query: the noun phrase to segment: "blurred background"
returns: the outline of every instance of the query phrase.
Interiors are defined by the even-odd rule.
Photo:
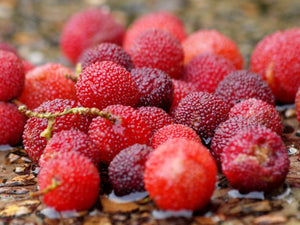
[[[47,62],[59,62],[67,65],[66,61],[62,56],[59,47],[59,41],[62,28],[65,21],[74,13],[82,9],[92,6],[109,8],[119,21],[128,27],[134,19],[142,15],[151,11],[163,10],[168,10],[179,16],[185,25],[186,29],[189,34],[199,29],[216,29],[234,40],[237,44],[248,63],[249,57],[255,45],[266,35],[276,31],[293,27],[300,26],[300,0],[180,0],[68,0],[0,0],[0,39],[14,45],[18,50],[21,56],[33,63],[37,65]]]

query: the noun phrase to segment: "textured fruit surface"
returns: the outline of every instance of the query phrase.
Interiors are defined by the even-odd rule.
[[[29,109],[33,109],[37,107],[44,102],[52,100],[59,98],[64,99],[71,99],[76,100],[75,83],[70,79],[66,76],[74,76],[73,72],[68,68],[61,64],[55,63],[48,63],[43,65],[42,65],[35,68],[26,73],[25,80],[25,84],[24,89],[19,99],[22,103],[26,105]]]
[[[15,105],[8,102],[6,102],[0,101],[0,126],[1,124],[0,133],[0,145],[16,145],[21,143],[22,139],[22,135],[24,128],[25,123],[26,121],[26,117],[22,114],[20,113],[18,109]]]
[[[164,143],[170,139],[175,138],[186,138],[192,140],[196,142],[201,143],[201,139],[193,129],[187,126],[180,124],[172,124],[165,126],[156,131],[151,140],[151,146],[155,149],[160,145]]]
[[[129,71],[134,68],[133,62],[129,54],[120,46],[116,44],[112,43],[102,43],[100,44],[95,46],[84,50],[78,60],[81,64],[82,66],[82,70],[83,70],[90,65],[96,62],[105,61],[111,61],[122,66],[128,70]]]
[[[271,105],[261,100],[253,98],[249,99],[247,99],[236,104],[231,108],[229,113],[229,117],[240,116],[253,119],[257,122],[265,126],[280,135],[282,134],[283,129],[283,125],[279,114],[273,105]]]
[[[182,72],[184,55],[182,46],[176,38],[168,32],[163,30],[157,29],[150,29],[143,32],[136,38],[131,47],[129,52],[136,68],[145,67],[155,68],[159,69],[163,71],[172,78],[179,78]]]
[[[145,167],[145,163],[149,157],[149,156],[153,149],[150,146],[138,144],[133,145],[128,147],[124,149],[115,156],[108,167],[109,177],[111,183],[115,194],[120,196],[135,192],[140,192],[144,191],[144,183],[143,178]]]
[[[60,154],[67,152],[74,151],[79,153],[90,159],[97,167],[100,162],[99,151],[96,146],[85,132],[78,130],[72,129],[70,130],[63,130],[54,134],[48,142],[39,161],[39,166],[42,167],[48,161]]]
[[[204,92],[195,92],[188,95],[184,98],[180,102],[175,112],[175,122],[188,126],[194,129],[199,136],[206,142],[209,142],[210,138],[212,138],[214,134],[214,131],[219,124],[224,121],[228,118],[229,108],[227,104],[217,96],[210,93]]]
[[[171,105],[173,97],[173,84],[171,79],[166,73],[161,70],[154,68],[150,68],[145,67],[141,68],[132,69],[131,73],[138,87],[140,93],[140,97],[137,106],[154,106],[162,108],[167,111],[168,111]]]
[[[125,34],[124,39],[123,46],[125,50],[129,52],[131,46],[134,41],[138,36],[141,33],[147,29],[154,28],[165,30],[169,32],[173,35],[181,42],[187,37],[187,34],[186,34],[184,25],[180,19],[175,15],[167,11],[160,11],[158,12],[153,12],[142,16],[134,21],[127,30]]]
[[[17,97],[20,95],[24,87],[25,73],[24,68],[22,62],[18,57],[18,56],[13,53],[8,51],[0,50],[0,101],[7,101]]]
[[[223,99],[227,103],[232,107],[235,104],[242,100],[252,98],[256,98],[264,101],[272,105],[275,105],[275,98],[271,90],[265,81],[263,81],[260,75],[244,70],[235,71],[226,76],[219,84],[215,92],[215,94]]]
[[[296,119],[297,117],[298,122],[300,122],[300,86],[296,94],[295,101]]]
[[[139,111],[144,121],[145,121],[152,131],[152,133],[154,133],[159,129],[167,125],[175,123],[174,122],[174,120],[167,112],[160,108],[156,107],[145,106],[144,108],[143,106],[136,109]]]
[[[219,166],[221,165],[221,159],[222,153],[224,149],[227,145],[232,137],[237,134],[240,130],[246,127],[253,127],[251,126],[257,127],[262,126],[252,119],[243,117],[241,116],[235,116],[237,117],[232,117],[225,121],[219,124],[219,125],[216,129],[213,137],[211,142],[210,149],[212,154],[216,161]]]
[[[24,67],[25,74],[29,71],[35,68],[35,64],[34,66],[32,63],[25,59],[22,59],[22,63]]]
[[[11,52],[15,54],[15,55],[19,57],[17,49],[12,45],[6,42],[0,41],[0,50]]]
[[[156,150],[152,152],[146,164],[146,167],[144,175],[145,188],[158,207],[165,210],[193,210],[200,209],[206,205],[209,202],[215,188],[217,168],[213,158],[207,149],[202,144],[183,138],[175,138],[159,146]]]
[[[229,60],[235,65],[236,69],[242,69],[244,64],[244,60],[235,42],[228,37],[216,30],[198,30],[187,37],[182,43],[184,51],[185,57],[185,64],[191,60],[195,56],[199,54],[208,53],[213,53],[217,55],[221,55]]]
[[[26,151],[31,159],[37,164],[43,151],[46,146],[47,142],[46,138],[41,136],[41,133],[47,128],[48,122],[46,118],[39,118],[33,117],[28,119],[25,125],[23,135],[23,143],[25,151]],[[81,116],[78,114],[70,114],[59,117],[57,117],[54,124],[52,128],[52,134],[64,130],[68,130],[74,128],[86,132],[91,121],[91,117],[87,116]],[[51,101],[47,101],[42,104],[37,108],[33,111],[41,113],[50,112],[52,113],[65,111],[63,110],[81,106],[73,100],[63,99],[56,99]]]
[[[269,192],[281,186],[282,185],[289,170],[289,159],[287,150],[280,136],[271,130],[264,127],[257,128],[253,127],[251,128],[246,128],[233,137],[225,148],[222,155],[222,170],[225,175],[232,186],[240,191],[240,192],[245,193],[252,191],[260,191]]]
[[[150,144],[150,139],[152,135],[152,131],[143,119],[142,115],[138,111],[133,108],[129,106],[117,105],[112,105],[107,107],[103,110],[111,113],[116,118],[114,122],[112,122],[107,119],[97,116],[99,117],[94,118],[90,125],[88,133],[93,142],[95,143],[98,148],[100,152],[100,158],[103,163],[109,164],[114,157],[123,149],[137,143],[140,144]]]
[[[139,91],[137,86],[132,76],[126,69],[119,65],[113,62],[109,61],[103,61],[92,64],[88,67],[80,74],[77,82],[75,86],[78,100],[83,106],[88,107],[95,107],[100,109],[100,110],[110,105],[117,104],[121,104],[125,105],[134,106],[137,104],[139,97]]]
[[[90,209],[96,202],[98,198],[99,192],[100,176],[98,170],[90,160],[84,156],[76,152],[65,152],[50,160],[42,167],[38,175],[38,180],[39,190],[42,191],[52,186],[58,185],[43,196],[43,200],[46,205],[53,208],[58,211],[75,210],[79,211]]]
[[[196,87],[197,91],[205,91],[210,93],[214,93],[217,86],[222,79],[230,73],[235,70],[235,68],[232,62],[222,56],[213,54],[201,54],[197,55],[192,59],[185,65],[181,79],[187,82],[191,83]]]
[[[286,103],[293,103],[297,91],[300,86],[300,28],[293,28],[282,31],[278,31],[263,38],[256,46],[251,56],[250,63],[250,70],[261,75],[263,79],[267,82],[271,89],[277,100]]]
[[[115,19],[109,10],[102,8],[89,8],[78,12],[68,19],[65,24],[62,30],[60,41],[60,46],[62,51],[66,58],[70,60],[74,65],[78,60],[78,58],[82,52],[86,49],[96,45],[100,43],[106,42],[115,43],[119,45],[122,45],[123,38],[125,30],[122,24],[117,23]]]

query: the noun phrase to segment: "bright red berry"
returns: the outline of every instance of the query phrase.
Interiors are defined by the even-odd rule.
[[[58,211],[65,211],[74,210],[78,211],[90,209],[96,202],[99,196],[99,192],[100,176],[98,170],[90,160],[84,156],[76,152],[65,152],[48,161],[41,169],[38,175],[38,183],[40,192],[45,193],[43,196],[43,200],[46,205],[53,208]]]
[[[123,26],[117,22],[109,10],[102,8],[89,8],[78,12],[68,19],[63,27],[60,42],[60,46],[63,53],[71,62],[75,64],[78,60],[78,58],[84,50],[100,43],[107,42],[115,43],[119,45],[122,45],[123,38],[125,30]]]
[[[157,68],[163,71],[172,78],[179,78],[181,75],[183,67],[183,62],[184,56],[182,47],[179,41],[172,35],[168,32],[163,30],[157,29],[149,29],[144,31],[136,38],[131,47],[129,51],[133,61],[136,68],[143,67]]]
[[[206,205],[209,202],[215,188],[217,168],[213,158],[206,147],[199,143],[183,138],[175,138],[159,146],[156,150],[152,152],[146,164],[146,167],[144,175],[145,188],[158,207],[165,210],[193,210],[200,209]]]
[[[12,45],[6,42],[0,41],[0,50],[11,52],[15,54],[15,55],[19,57],[18,50]]]
[[[295,103],[296,117],[299,122],[300,122],[300,86],[298,90],[299,91],[297,91],[295,99]]]
[[[113,62],[109,61],[103,61],[92,64],[83,71],[79,76],[78,80],[76,84],[76,93],[79,101],[83,106],[88,107],[95,107],[100,109],[100,110],[110,105],[117,104],[121,104],[125,105],[134,106],[137,104],[139,97],[139,91],[137,86],[132,76],[126,69],[119,65]]]

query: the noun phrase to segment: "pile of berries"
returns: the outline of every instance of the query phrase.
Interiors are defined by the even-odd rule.
[[[141,16],[127,29],[117,22],[110,12],[101,8],[84,10],[75,14],[66,22],[61,35],[61,51],[72,64],[72,68],[59,64],[49,63],[35,67],[21,58],[15,50],[4,43],[0,44],[0,144],[18,145],[22,144],[33,162],[42,167],[38,176],[39,191],[35,195],[42,195],[45,204],[59,211],[90,209],[107,189],[120,196],[146,190],[158,207],[167,210],[199,210],[209,202],[216,186],[217,174],[222,173],[226,176],[231,186],[243,193],[254,191],[269,192],[283,185],[289,169],[289,160],[286,148],[281,138],[283,127],[279,114],[275,108],[276,103],[296,103],[297,116],[300,122],[300,28],[277,32],[259,42],[251,57],[250,70],[244,70],[244,60],[235,42],[216,30],[199,30],[188,36],[181,20],[171,13],[163,11]],[[106,168],[109,176],[109,182],[100,180],[100,168]]]

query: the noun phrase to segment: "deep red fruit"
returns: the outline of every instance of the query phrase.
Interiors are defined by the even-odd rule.
[[[74,210],[78,211],[91,209],[90,208],[94,205],[98,198],[99,192],[100,176],[98,170],[90,160],[84,156],[76,152],[65,152],[48,161],[41,169],[38,175],[38,183],[40,192],[46,191],[46,193],[43,197],[43,200],[46,205],[53,208],[58,211]]]
[[[20,95],[24,87],[25,73],[24,68],[22,62],[14,53],[7,51],[0,50],[0,101],[7,101],[17,97]]]
[[[145,163],[149,157],[149,156],[153,149],[150,146],[138,144],[133,145],[128,147],[124,149],[115,156],[108,167],[109,179],[112,185],[113,190],[116,195],[120,196],[135,192],[140,192],[144,191],[144,183],[143,178],[145,167]]]
[[[175,123],[174,122],[174,120],[167,112],[160,108],[156,107],[144,106],[146,107],[141,107],[137,108],[137,111],[140,112],[141,115],[143,119],[148,125],[152,131],[152,133],[154,133],[159,129],[167,125]]]
[[[242,100],[252,98],[256,98],[264,101],[272,105],[275,105],[275,98],[271,90],[268,86],[266,82],[263,81],[261,77],[257,74],[244,70],[235,71],[226,76],[219,84],[215,92],[216,95],[222,98],[224,102],[228,103],[231,107],[235,104]]]
[[[4,102],[0,101],[0,122],[1,126],[0,131],[0,145],[16,145],[21,143],[23,130],[24,130],[24,126],[26,121],[26,117],[22,114],[20,113],[18,109],[15,105],[8,102]]]
[[[173,95],[173,99],[172,104],[169,111],[169,114],[174,117],[174,115],[176,108],[181,100],[183,98],[189,94],[196,91],[196,87],[191,83],[186,82],[181,80],[172,79],[173,85],[173,90],[174,88]]]
[[[120,46],[116,44],[112,43],[102,43],[100,44],[95,46],[84,50],[78,60],[81,64],[82,66],[82,70],[83,70],[93,63],[103,61],[111,61],[122,66],[129,71],[134,68],[133,62],[129,54]]]
[[[187,37],[187,35],[185,31],[185,28],[181,20],[175,15],[169,12],[165,11],[161,11],[157,12],[152,12],[148,14],[142,16],[134,21],[131,25],[127,30],[125,34],[124,39],[123,46],[125,50],[129,52],[131,46],[134,41],[138,36],[141,33],[147,29],[154,28],[165,30],[169,32],[173,35],[181,42]]]
[[[163,71],[172,78],[179,78],[182,72],[183,66],[183,62],[184,56],[182,47],[178,40],[172,35],[168,32],[163,30],[157,29],[150,29],[144,31],[136,38],[131,47],[129,51],[133,61],[136,68],[145,67],[155,68],[159,69]]]
[[[229,109],[228,105],[217,96],[210,93],[204,92],[195,92],[188,95],[182,99],[177,108],[175,112],[175,122],[188,126],[194,129],[199,136],[203,139],[205,143],[209,143],[214,134],[214,131],[219,124],[224,121],[228,118]]]
[[[234,105],[230,110],[229,115],[229,117],[240,116],[242,116],[248,118],[252,118],[257,122],[265,126],[280,135],[282,134],[283,129],[283,125],[279,114],[273,105],[271,105],[261,100],[260,100],[254,98],[250,98],[252,99],[247,99]]]
[[[300,28],[295,28],[291,29],[288,29],[284,31],[278,31],[265,37],[256,46],[251,56],[250,63],[250,70],[261,75],[263,79],[267,82],[277,100],[286,103],[293,103],[297,91],[300,85]]]
[[[119,45],[122,45],[123,38],[125,30],[124,26],[117,22],[109,10],[102,8],[89,8],[78,12],[68,19],[63,27],[60,42],[60,46],[63,53],[71,62],[75,64],[78,60],[78,58],[82,52],[86,49],[96,45],[100,43],[106,42],[115,43]]]
[[[141,68],[136,68],[131,71],[131,73],[139,89],[140,97],[137,106],[154,106],[162,108],[167,111],[168,111],[171,105],[173,97],[173,84],[171,79],[166,73],[161,70],[154,68],[150,68],[145,67]]]
[[[25,74],[31,70],[35,68],[35,64],[34,66],[32,63],[25,59],[22,59],[22,63],[24,67]]]
[[[200,209],[206,205],[209,202],[215,188],[217,168],[213,158],[207,149],[202,144],[183,138],[175,138],[159,146],[156,150],[152,152],[146,164],[146,167],[144,175],[145,188],[158,207],[165,210],[193,210]]]
[[[25,151],[26,151],[31,159],[37,164],[43,151],[46,146],[47,142],[46,138],[41,136],[41,134],[47,127],[48,123],[47,119],[33,117],[28,119],[25,126],[23,134],[23,143]],[[57,117],[53,126],[52,130],[52,134],[63,130],[78,129],[82,131],[87,132],[91,120],[91,116],[81,116],[78,114],[68,114],[68,115]],[[47,112],[51,112],[51,113],[64,111],[66,109],[77,107],[81,106],[73,100],[63,99],[56,99],[54,100],[45,102],[33,111],[42,113]]]
[[[15,54],[15,55],[19,57],[19,55],[17,49],[12,45],[6,42],[0,41],[0,50],[11,52]]]
[[[153,136],[151,140],[151,147],[155,149],[160,145],[171,139],[176,138],[186,138],[190,140],[192,140],[196,142],[201,143],[201,139],[193,129],[187,126],[180,124],[170,124],[172,125],[167,125],[159,129]]]
[[[287,150],[280,136],[271,130],[264,127],[257,128],[256,126],[251,128],[246,128],[233,137],[223,151],[222,160],[222,170],[225,175],[232,186],[240,191],[240,192],[245,193],[252,191],[260,191],[269,192],[281,186],[282,185],[289,170],[289,160]]]
[[[200,54],[202,55],[197,55],[192,59],[188,62],[184,68],[183,73],[181,79],[187,82],[193,83],[193,84],[197,89],[197,91],[205,91],[210,93],[214,93],[217,86],[222,79],[230,73],[236,69],[232,63],[232,62],[222,56],[213,54]]]
[[[74,76],[73,72],[68,68],[61,64],[53,63],[48,63],[37,67],[27,73],[25,77],[25,86],[23,91],[19,99],[22,103],[26,105],[29,109],[33,109],[37,107],[43,103],[43,102],[53,100],[58,98],[65,99],[71,99],[76,100],[75,83],[70,79],[67,76],[71,77]]]
[[[133,108],[129,106],[117,105],[111,105],[102,110],[112,113],[116,120],[113,122],[99,116],[93,119],[92,123],[90,125],[88,133],[93,142],[95,143],[98,148],[100,152],[100,158],[103,163],[109,164],[114,157],[123,149],[137,143],[140,144],[149,144],[152,132],[148,125],[143,119],[142,115],[138,111]]]
[[[295,103],[296,117],[299,122],[300,122],[300,86],[298,90],[299,91],[297,91],[295,99]]]
[[[263,125],[256,123],[258,122],[252,119],[239,116],[235,116],[237,117],[232,117],[225,121],[219,124],[219,125],[215,130],[215,132],[210,145],[211,152],[216,161],[219,166],[221,166],[221,159],[222,153],[224,149],[227,145],[232,137],[238,133],[242,129],[246,127],[258,127]]]
[[[125,105],[134,106],[137,104],[139,97],[139,91],[137,86],[132,76],[126,69],[119,65],[113,62],[109,61],[103,61],[92,64],[83,71],[80,75],[76,84],[76,93],[79,101],[83,106],[88,107],[95,107],[101,110],[107,106],[115,104],[121,104]]]
[[[221,55],[231,61],[237,69],[242,69],[244,64],[244,60],[235,42],[223,34],[216,30],[198,30],[192,34],[187,37],[182,43],[184,51],[185,57],[185,64],[187,64],[194,56],[205,53],[213,53],[217,55]]]
[[[48,142],[39,161],[39,166],[42,167],[50,160],[60,154],[65,152],[69,152],[74,151],[79,153],[90,159],[95,165],[97,167],[100,161],[99,151],[96,146],[85,132],[78,130],[72,129],[70,130],[63,130],[54,134]]]

